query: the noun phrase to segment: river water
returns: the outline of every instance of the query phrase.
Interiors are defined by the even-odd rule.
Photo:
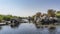
[[[51,31],[50,29],[43,27],[45,28],[37,28],[37,26],[35,24],[31,23],[23,23],[19,24],[15,26],[8,25],[2,26],[0,26],[0,34],[60,34],[60,26],[56,26],[56,29],[52,29]]]

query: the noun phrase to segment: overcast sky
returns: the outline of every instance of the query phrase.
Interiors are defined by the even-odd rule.
[[[29,16],[33,15],[37,12],[39,12],[46,13],[48,9],[50,9],[59,10],[60,8],[60,0],[0,0],[0,14],[7,14],[5,15],[9,14],[19,16]]]

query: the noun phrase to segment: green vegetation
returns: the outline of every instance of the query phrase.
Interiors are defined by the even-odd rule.
[[[35,16],[41,16],[44,17],[42,16],[46,15],[50,17],[54,17],[57,16],[55,17],[60,18],[60,11],[52,10],[54,9],[49,9],[47,12],[47,14],[43,14],[41,12],[37,12],[36,14],[32,16],[32,18],[33,20]],[[22,17],[9,15],[1,15],[0,13],[0,22],[4,21],[8,21],[13,18],[28,18],[26,17]]]
[[[13,18],[17,18],[18,16],[6,15],[0,15],[0,22],[4,21],[2,20],[8,21]]]
[[[56,13],[56,17],[59,18],[60,18],[60,11],[57,11]]]

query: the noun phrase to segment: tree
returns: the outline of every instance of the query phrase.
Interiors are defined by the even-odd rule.
[[[5,15],[3,18],[3,20],[9,21],[12,17],[13,19],[13,16],[11,15]]]
[[[3,16],[0,16],[0,22],[2,22],[3,18]]]
[[[49,9],[48,12],[48,16],[53,17],[55,17],[55,13],[56,11],[52,9]]]
[[[37,12],[36,15],[38,17],[40,17],[41,16],[41,12]]]
[[[57,11],[56,13],[56,17],[60,18],[60,11]]]

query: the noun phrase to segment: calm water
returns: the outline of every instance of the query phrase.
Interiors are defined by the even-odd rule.
[[[37,26],[32,23],[21,23],[21,24],[14,26],[9,25],[1,26],[0,27],[0,34],[60,34],[60,26],[57,26],[56,29],[51,30],[47,28],[37,28]]]

